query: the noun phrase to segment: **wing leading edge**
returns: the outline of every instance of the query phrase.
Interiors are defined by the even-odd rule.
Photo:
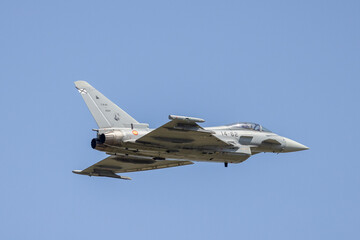
[[[205,122],[202,119],[170,115],[169,118],[173,120],[156,129],[145,135],[137,140],[138,143],[142,143],[147,144],[161,146],[167,148],[178,148],[191,149],[195,148],[199,149],[205,149],[211,147],[223,148],[227,147],[231,147],[232,145],[225,142],[214,136],[212,131],[207,130],[198,125],[196,122]]]

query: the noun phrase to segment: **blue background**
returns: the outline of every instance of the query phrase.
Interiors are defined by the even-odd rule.
[[[359,147],[360,1],[313,1],[0,1],[0,68],[1,136],[0,213],[0,239],[306,239],[360,239]],[[224,168],[222,164],[202,163],[182,167],[127,174],[133,181],[81,176],[72,173],[72,169],[82,169],[104,158],[105,154],[91,149],[90,144],[96,125],[73,84],[77,80],[86,80],[139,121],[148,123],[154,128],[166,123],[168,114],[187,115],[207,119],[203,126],[214,126],[240,121],[258,122],[275,132],[309,146],[311,150],[284,154],[259,154],[242,163]]]

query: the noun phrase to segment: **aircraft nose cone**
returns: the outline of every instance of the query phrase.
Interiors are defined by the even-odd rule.
[[[308,147],[293,140],[286,138],[284,138],[286,143],[283,152],[292,152],[306,150],[310,149]]]

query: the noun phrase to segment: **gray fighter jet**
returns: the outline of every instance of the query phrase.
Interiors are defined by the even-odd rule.
[[[85,81],[76,81],[75,85],[93,116],[99,128],[93,130],[97,132],[96,138],[92,139],[91,148],[105,152],[111,156],[83,170],[74,170],[73,173],[91,176],[102,176],[129,180],[131,178],[117,175],[117,173],[131,172],[165,168],[193,164],[192,161],[221,162],[227,167],[229,163],[239,163],[244,161],[252,155],[262,152],[270,152],[277,153],[301,151],[309,148],[293,140],[275,134],[259,124],[247,122],[240,122],[228,125],[213,127],[202,127],[197,124],[205,121],[199,118],[173,115],[169,116],[170,121],[159,128],[150,129],[148,124],[140,123],[116,105]]]

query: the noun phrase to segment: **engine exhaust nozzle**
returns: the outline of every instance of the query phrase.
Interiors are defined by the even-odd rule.
[[[112,145],[121,145],[122,139],[124,138],[124,134],[120,131],[111,131],[113,132],[104,133],[99,136],[99,142],[103,144]]]

